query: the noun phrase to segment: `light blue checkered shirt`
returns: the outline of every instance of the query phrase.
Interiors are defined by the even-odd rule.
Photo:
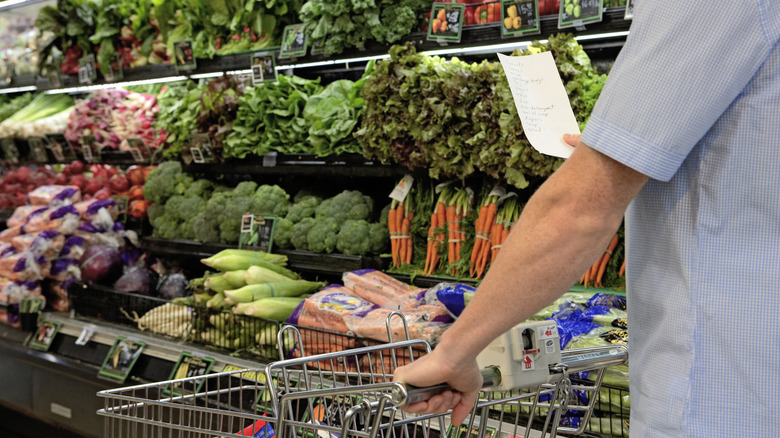
[[[582,138],[585,143],[652,178],[630,207],[626,217],[630,355],[631,437],[780,437],[780,177],[780,0],[704,1],[638,0],[630,33]]]

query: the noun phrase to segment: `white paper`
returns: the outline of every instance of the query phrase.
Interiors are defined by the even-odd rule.
[[[579,133],[579,127],[570,105],[568,97],[550,51],[537,54],[525,56],[509,56],[497,54],[507,77],[524,132],[533,147],[542,154],[565,158],[569,157],[574,149],[562,140],[562,135],[566,133],[575,134]]]

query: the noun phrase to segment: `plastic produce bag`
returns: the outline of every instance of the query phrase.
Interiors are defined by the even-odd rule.
[[[77,186],[49,185],[44,185],[35,189],[28,194],[28,201],[31,205],[48,206],[56,206],[75,203],[81,200],[81,192]]]
[[[418,304],[417,297],[422,290],[400,281],[380,271],[369,269],[361,270],[344,273],[343,278],[344,286],[351,290],[354,295],[388,309],[401,309]]]
[[[346,334],[350,331],[344,321],[344,316],[355,314],[364,314],[379,307],[377,305],[353,295],[349,289],[341,285],[331,285],[302,301],[286,321],[291,324],[323,330],[341,334]]]

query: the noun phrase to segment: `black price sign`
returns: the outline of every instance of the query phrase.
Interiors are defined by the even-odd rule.
[[[48,162],[48,156],[46,150],[47,141],[42,137],[31,137],[27,139],[31,152],[33,158],[36,162],[40,163],[44,163]]]
[[[49,349],[53,341],[60,329],[62,323],[44,320],[39,326],[29,339],[28,346],[32,348],[45,351]]]
[[[197,65],[192,46],[192,41],[188,40],[183,40],[175,43],[174,46],[174,56],[175,66],[177,70],[191,70],[195,69]]]
[[[166,393],[177,395],[199,393],[205,380],[201,379],[182,381],[180,380],[184,379],[203,376],[209,373],[214,362],[213,358],[196,356],[187,352],[182,352],[176,364],[173,369],[169,380],[173,381],[165,390]]]
[[[80,84],[90,83],[94,82],[97,78],[97,72],[95,68],[95,57],[92,53],[79,59],[79,63],[78,76]]]
[[[518,36],[540,32],[540,28],[538,6],[538,0],[503,0],[501,4],[502,20],[502,37],[509,37]]]
[[[211,143],[207,134],[194,134],[191,139],[191,145],[190,150],[192,157],[192,161],[196,163],[206,163],[213,162],[214,160]]]
[[[445,3],[434,3],[432,7],[427,39],[440,42],[460,42],[462,34],[462,28],[464,17],[465,4]]]
[[[125,140],[128,149],[135,162],[139,163],[148,161],[151,157],[151,152],[148,147],[142,139],[138,138],[130,138]]]
[[[253,214],[247,213],[241,217],[241,231],[239,239],[239,249],[250,249],[268,252],[272,251],[273,235],[276,217],[272,216],[257,217]]]
[[[275,82],[277,79],[276,64],[274,55],[270,52],[260,52],[252,54],[252,62],[251,66],[252,76],[252,84],[255,86],[264,82]]]
[[[304,25],[300,22],[299,24],[289,25],[284,28],[282,40],[282,44],[280,50],[280,58],[290,58],[302,56],[305,56],[307,48],[307,39],[304,30]]]
[[[123,337],[118,337],[106,357],[97,375],[123,383],[129,375],[133,367],[139,358],[146,344],[141,341],[136,341]]]
[[[7,137],[0,139],[0,146],[2,149],[5,156],[5,159],[15,164],[19,162],[19,157],[20,155],[18,147],[16,145],[14,138],[10,137]]]
[[[63,134],[47,134],[46,137],[48,141],[48,146],[57,162],[71,162],[77,159],[76,154],[72,146]]]
[[[561,7],[559,15],[559,23],[558,28],[562,28],[582,26],[587,23],[593,23],[602,21],[603,0],[561,0]]]
[[[82,137],[82,154],[85,161],[90,162],[99,162],[101,159],[101,148],[96,139],[95,135],[86,135]]]

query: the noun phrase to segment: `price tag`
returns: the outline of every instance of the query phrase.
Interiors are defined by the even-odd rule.
[[[277,160],[278,152],[274,151],[268,153],[263,156],[262,166],[265,167],[275,167],[277,163]]]
[[[502,37],[511,37],[542,32],[541,31],[539,20],[538,4],[538,0],[502,0],[501,7]]]
[[[141,163],[147,161],[151,158],[151,152],[148,147],[142,139],[138,138],[129,138],[125,140],[126,146],[131,154],[135,162]]]
[[[239,239],[239,249],[250,249],[268,252],[272,251],[273,235],[276,217],[272,216],[257,217],[252,214],[248,213],[242,216],[241,229],[241,233]]]
[[[412,176],[407,174],[402,178],[392,191],[389,196],[390,198],[399,202],[403,202],[408,195],[412,187],[414,180]]]
[[[11,84],[13,80],[15,70],[14,65],[11,61],[7,60],[3,60],[0,64],[0,86],[6,86]]]
[[[593,23],[602,21],[603,0],[561,0],[559,18],[558,28],[580,27],[588,23]]]
[[[101,159],[101,148],[98,144],[95,135],[86,135],[82,137],[82,152],[85,161],[90,162],[99,162]]]
[[[111,199],[114,200],[118,216],[117,215],[117,220],[123,224],[127,222],[129,201],[129,198],[125,196],[112,196]]]
[[[95,67],[95,57],[92,53],[79,59],[79,63],[78,76],[80,84],[86,84],[94,82],[97,78],[97,73]]]
[[[15,164],[19,162],[19,156],[20,156],[18,148],[13,137],[5,137],[0,140],[0,146],[2,149],[5,156],[5,159]]]
[[[48,156],[46,150],[47,141],[42,137],[31,137],[27,139],[27,140],[34,160],[39,163],[44,163],[48,162]]]
[[[264,82],[275,82],[277,79],[276,65],[275,58],[272,52],[260,52],[252,54],[251,58],[252,84],[256,86]]]
[[[175,66],[177,70],[194,70],[197,66],[196,58],[195,58],[192,46],[192,41],[188,40],[182,40],[174,43],[174,56]]]
[[[35,349],[40,350],[47,351],[50,347],[53,341],[60,329],[62,323],[47,320],[43,320],[36,330],[29,339],[28,346]]]
[[[280,50],[280,58],[292,58],[306,55],[307,45],[307,39],[304,30],[304,25],[300,22],[299,24],[287,25],[284,29],[282,38],[282,42]]]
[[[205,134],[194,134],[191,139],[191,145],[190,149],[194,163],[206,163],[213,162],[214,158],[209,137]]]
[[[76,154],[72,146],[63,134],[47,134],[46,137],[48,141],[48,145],[56,161],[61,162],[71,162],[77,159]]]
[[[88,343],[94,335],[96,331],[96,327],[92,326],[84,327],[80,335],[75,342],[76,346],[77,345],[83,346],[88,344]]]
[[[110,82],[114,82],[123,79],[123,71],[118,53],[111,56],[107,72],[105,76],[106,81]]]
[[[133,367],[139,358],[146,345],[144,342],[130,339],[123,337],[118,337],[106,357],[97,375],[123,383],[129,375]]]
[[[635,2],[634,0],[627,0],[624,18],[626,20],[632,20],[633,18],[633,14]]]
[[[170,385],[165,388],[166,393],[178,396],[200,392],[204,379],[191,380],[183,382],[179,380],[195,377],[203,376],[209,373],[214,363],[214,359],[207,357],[196,356],[188,352],[182,352],[176,364],[173,369],[169,379],[173,381]]]
[[[317,41],[312,43],[310,53],[310,55],[319,55],[324,53],[324,40],[319,40]]]
[[[432,7],[427,39],[431,41],[435,41],[444,43],[449,42],[460,42],[462,35],[462,28],[464,17],[465,4],[447,3],[434,3]]]

